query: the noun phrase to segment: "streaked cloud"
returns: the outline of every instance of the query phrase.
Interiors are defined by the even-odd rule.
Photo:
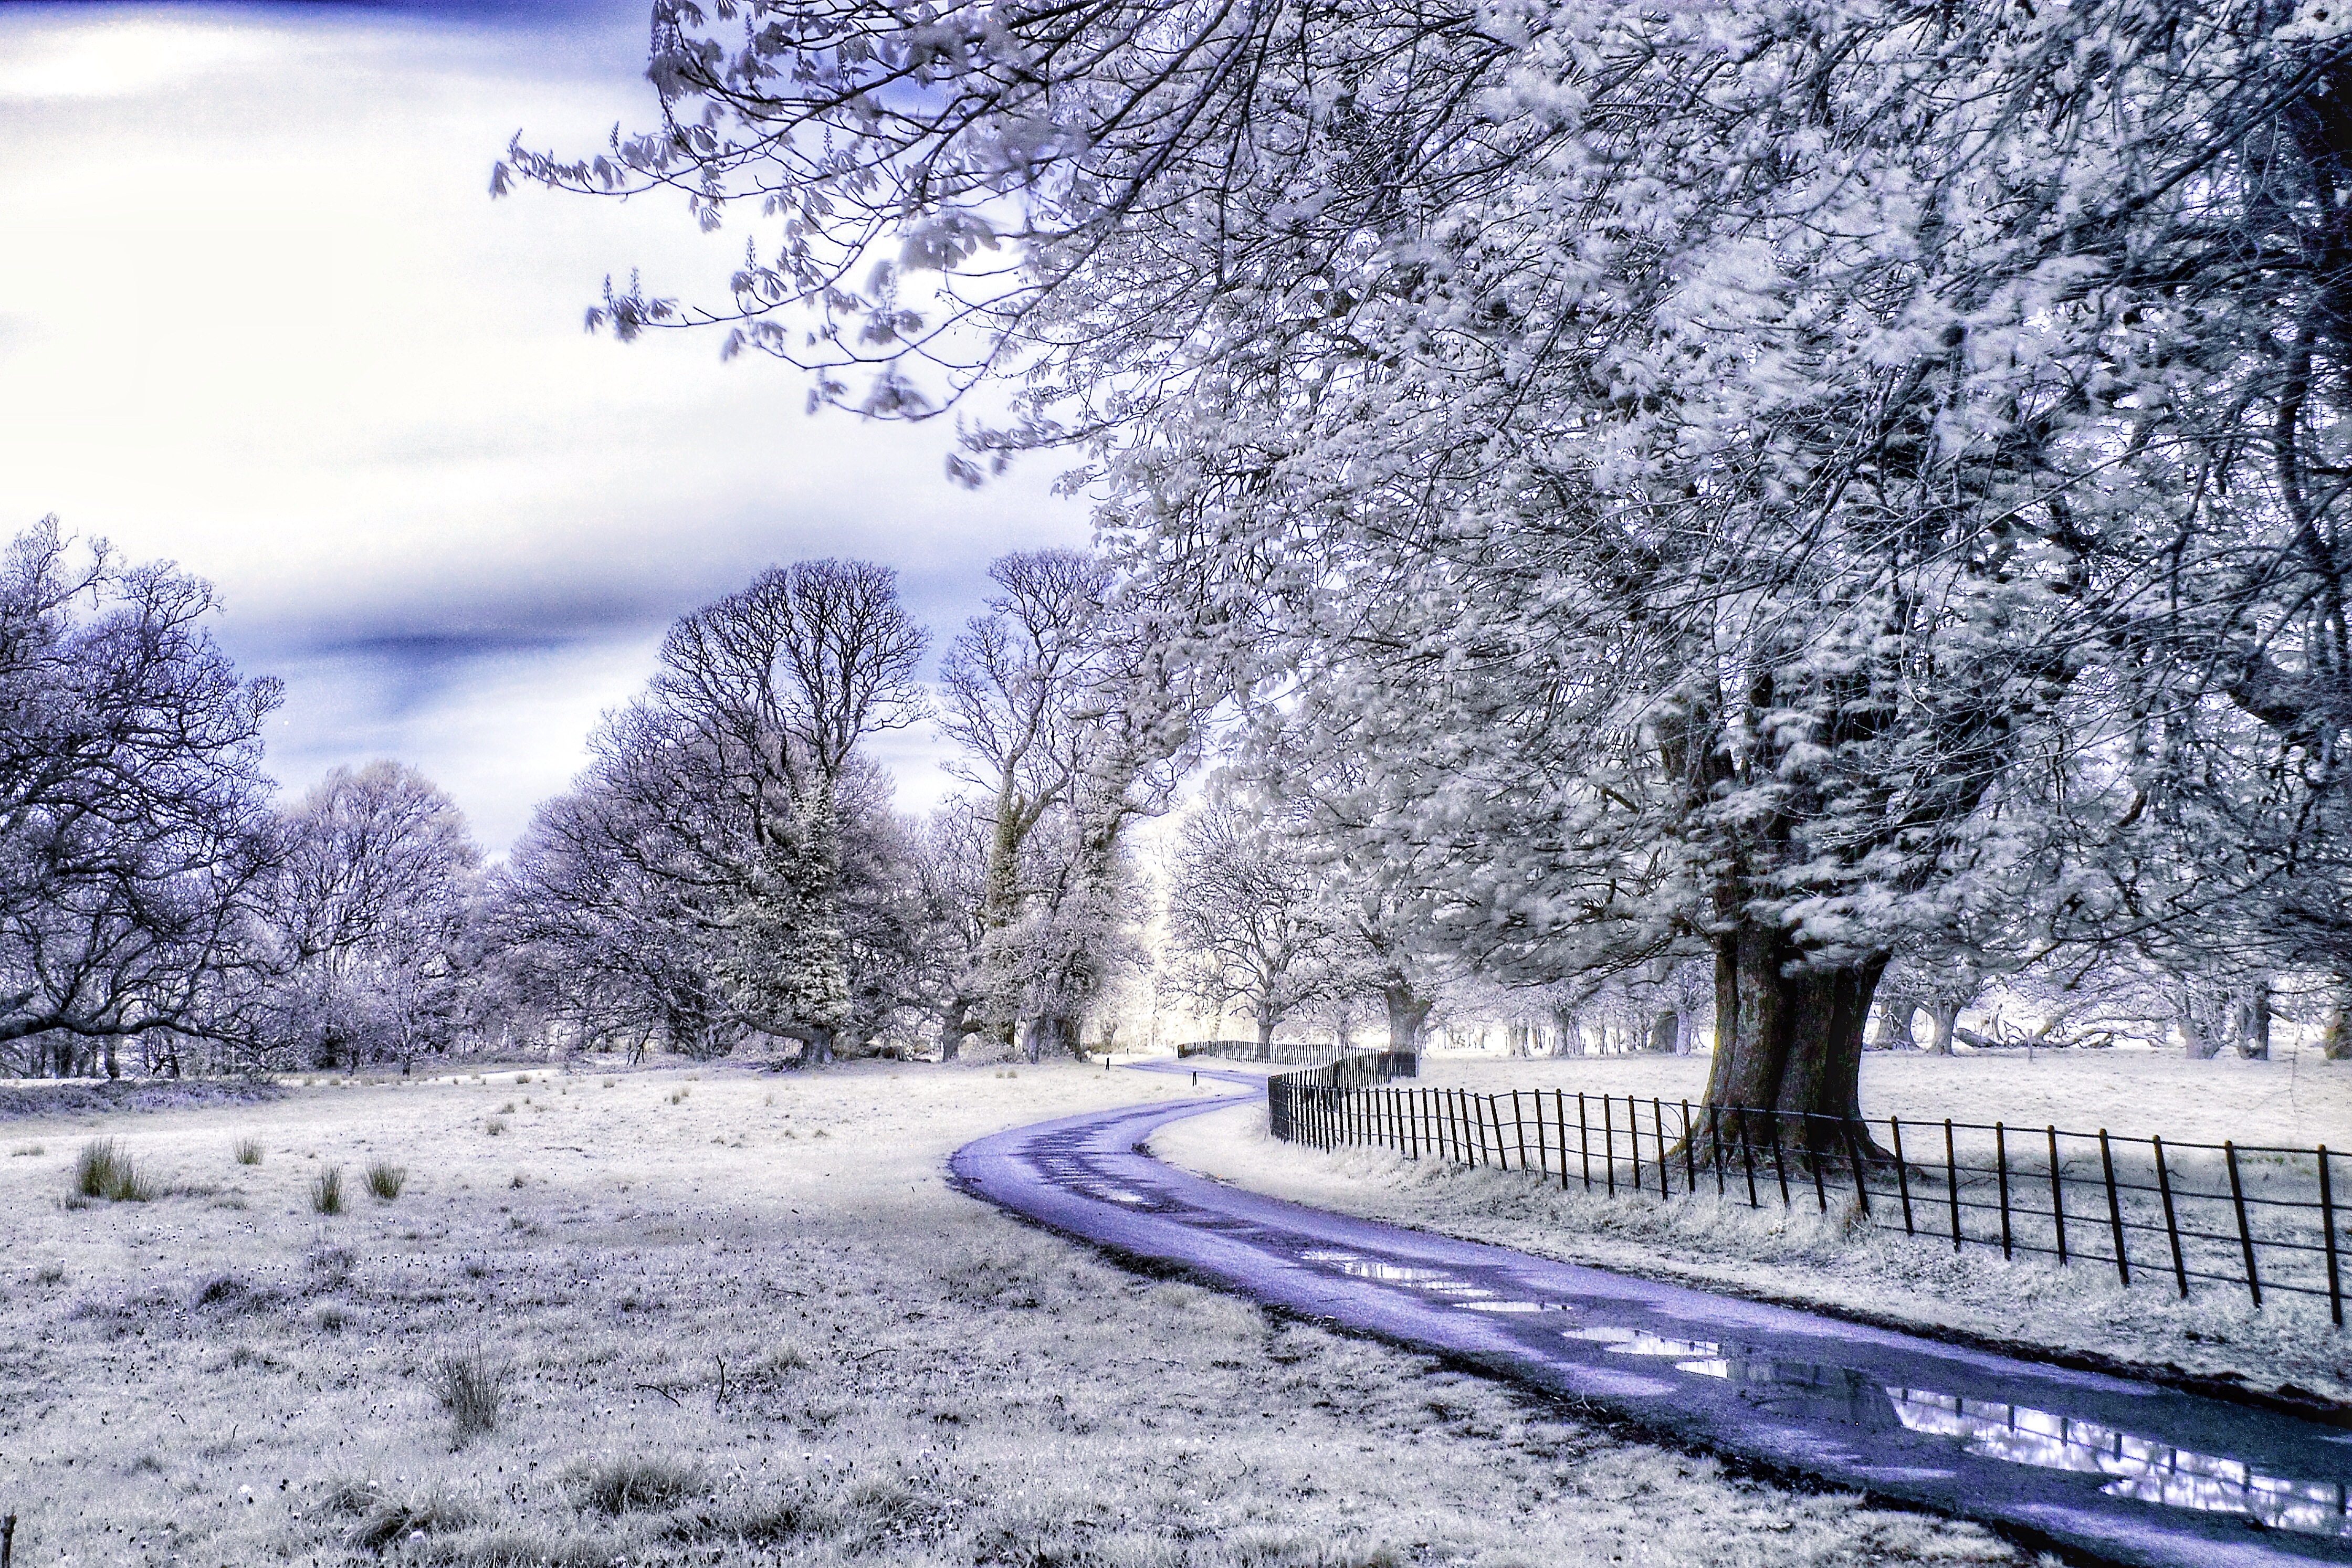
[[[585,146],[647,116],[642,4],[618,5],[0,6],[0,114],[12,127],[0,203],[24,243],[0,247],[0,517],[12,529],[48,513],[139,558],[167,557],[219,582],[230,607],[222,633],[246,666],[286,678],[290,700],[273,737],[273,769],[294,789],[337,763],[391,754],[416,762],[455,792],[495,850],[580,768],[588,726],[642,683],[666,623],[773,561],[822,553],[866,556],[900,567],[914,607],[946,637],[975,606],[986,561],[1008,548],[1084,539],[1082,509],[1050,495],[1045,466],[973,496],[940,477],[948,432],[805,417],[798,376],[768,361],[719,362],[714,340],[669,337],[625,348],[581,330],[605,274],[637,267],[667,292],[709,291],[740,254],[740,235],[699,235],[672,204],[486,193],[489,164],[518,128],[548,145]],[[905,804],[926,804],[943,785],[926,736],[891,745]]]

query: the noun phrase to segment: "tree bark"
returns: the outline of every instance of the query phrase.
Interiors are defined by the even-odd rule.
[[[1392,977],[1381,989],[1388,1015],[1390,1050],[1399,1051],[1419,1051],[1423,1029],[1433,1004],[1430,999],[1419,997],[1407,982]]]
[[[1646,1049],[1649,1053],[1665,1054],[1674,1052],[1677,1032],[1676,1015],[1669,1010],[1659,1014],[1653,1019],[1648,1030]]]
[[[2237,1049],[2242,1059],[2266,1061],[2270,1059],[2272,1014],[2269,977],[2264,977],[2258,979],[2242,1004],[2236,1019]]]
[[[1779,930],[1746,924],[1716,939],[1717,1044],[1706,1096],[1707,1104],[1832,1120],[1784,1124],[1783,1139],[1801,1138],[1815,1149],[1834,1150],[1843,1135],[1835,1123],[1859,1120],[1858,1080],[1864,1019],[1890,955],[1874,953],[1855,963],[1828,967],[1811,962]]]
[[[1927,1050],[1927,1054],[1948,1056],[1953,1055],[1953,1045],[1957,1035],[1959,1009],[1957,1005],[1938,1000],[1928,1009],[1931,1017],[1931,1039]]]

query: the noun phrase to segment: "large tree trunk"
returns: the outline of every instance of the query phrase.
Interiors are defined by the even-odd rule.
[[[1809,963],[1781,931],[1747,925],[1716,939],[1717,1044],[1705,1100],[1711,1106],[1779,1113],[1782,1140],[1801,1139],[1816,1149],[1837,1150],[1845,1132],[1837,1124],[1859,1121],[1858,1081],[1864,1019],[1889,955],[1874,954],[1854,964],[1829,967]],[[1800,1116],[1829,1120],[1795,1121]]]
[[[1387,1008],[1390,1050],[1397,1051],[1419,1051],[1423,1029],[1433,1004],[1430,999],[1418,996],[1407,982],[1392,977],[1382,988],[1382,996]]]
[[[1651,1053],[1665,1054],[1675,1052],[1678,1030],[1676,1015],[1669,1010],[1659,1014],[1653,1019],[1648,1031],[1646,1049]]]
[[[1256,1042],[1262,1049],[1271,1045],[1275,1030],[1276,1021],[1273,1016],[1262,1009],[1255,1016]]]
[[[2252,1060],[2268,1060],[2270,1056],[2272,1015],[2269,977],[2263,977],[2257,980],[2237,1010],[2233,1021],[2234,1044],[2242,1058]]]
[[[1957,1021],[1960,1009],[1957,1004],[1938,1000],[1929,1009],[1931,1019],[1931,1040],[1926,1049],[1927,1054],[1948,1056],[1953,1055],[1953,1046],[1957,1034]]]

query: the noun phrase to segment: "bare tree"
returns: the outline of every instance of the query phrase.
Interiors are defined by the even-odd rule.
[[[518,852],[507,901],[517,936],[555,956],[540,973],[599,1028],[705,1053],[726,1050],[751,1030],[799,1040],[809,1061],[830,1061],[844,1032],[863,1040],[884,1028],[907,982],[903,948],[914,922],[905,828],[889,816],[887,779],[856,751],[860,738],[919,721],[925,703],[915,675],[927,638],[898,601],[894,572],[867,563],[820,559],[764,571],[750,587],[681,619],[663,643],[662,666],[646,695],[610,718],[592,744],[598,758],[574,793],[545,806]],[[567,981],[567,964],[590,971]]]
[[[949,704],[942,728],[967,749],[958,769],[980,789],[989,834],[975,917],[981,933],[975,958],[944,1027],[950,1041],[986,1027],[1008,1042],[1025,1019],[1031,1057],[1078,1052],[1084,1021],[1124,968],[1134,964],[1131,878],[1123,841],[1135,822],[1165,810],[1196,742],[1191,699],[1151,600],[1087,555],[1057,550],[1008,555],[991,569],[1003,591],[957,640],[943,672]]]
[[[1339,934],[1326,919],[1308,868],[1292,845],[1268,825],[1263,811],[1214,790],[1185,821],[1169,894],[1168,925],[1171,941],[1184,960],[1175,972],[1178,989],[1220,1013],[1236,1004],[1252,1016],[1260,1043],[1270,1042],[1279,1022],[1302,1008],[1349,988],[1338,971],[1342,959]]]
[[[278,974],[271,988],[273,1037],[299,1050],[312,1066],[326,1067],[449,1050],[465,1020],[467,944],[480,856],[456,803],[420,772],[401,763],[381,759],[357,770],[338,767],[281,819],[280,862],[257,920],[263,946]]]
[[[30,1071],[119,1071],[118,1042],[132,1038],[152,1042],[144,1066],[178,1071],[181,1038],[250,1043],[236,1005],[246,967],[245,920],[274,852],[261,765],[261,724],[280,698],[274,680],[241,680],[205,625],[215,605],[209,586],[166,565],[125,567],[101,543],[76,551],[49,521],[16,538],[0,564],[0,1042]]]

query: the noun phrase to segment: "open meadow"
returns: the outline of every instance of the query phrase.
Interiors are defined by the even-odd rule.
[[[799,1076],[674,1069],[617,1073],[499,1071],[473,1078],[296,1087],[276,1103],[12,1119],[0,1124],[8,1241],[0,1283],[0,1510],[18,1514],[18,1563],[620,1563],[752,1562],[1012,1564],[1814,1563],[2012,1562],[2011,1548],[1978,1529],[1732,1476],[1712,1460],[1654,1448],[1419,1356],[1339,1337],[1182,1283],[1137,1278],[946,1187],[945,1155],[981,1133],[1093,1106],[1190,1093],[1182,1081],[1086,1069],[866,1064]],[[85,1146],[110,1138],[120,1198],[69,1199]],[[340,1213],[318,1212],[336,1172]]]
[[[1822,1217],[1809,1193],[1794,1209],[1701,1198],[1613,1197],[1559,1187],[1518,1170],[1470,1169],[1369,1147],[1321,1152],[1270,1139],[1263,1113],[1232,1111],[1175,1124],[1154,1136],[1154,1151],[1185,1167],[1295,1200],[1574,1260],[2063,1354],[2161,1368],[2352,1405],[2352,1332],[2331,1327],[2325,1300],[2273,1293],[2258,1311],[2241,1290],[2204,1285],[2182,1301],[2159,1271],[2124,1290],[2108,1269],[2016,1259],[1857,1227],[1843,1193]],[[2191,1142],[2352,1145],[2352,1064],[2307,1059],[2189,1061],[2169,1052],[2074,1052],[1865,1055],[1860,1089],[1865,1115],[2060,1127]],[[1698,1101],[1706,1081],[1706,1057],[1637,1056],[1553,1059],[1433,1053],[1423,1056],[1418,1084],[1507,1095],[1515,1090]]]

